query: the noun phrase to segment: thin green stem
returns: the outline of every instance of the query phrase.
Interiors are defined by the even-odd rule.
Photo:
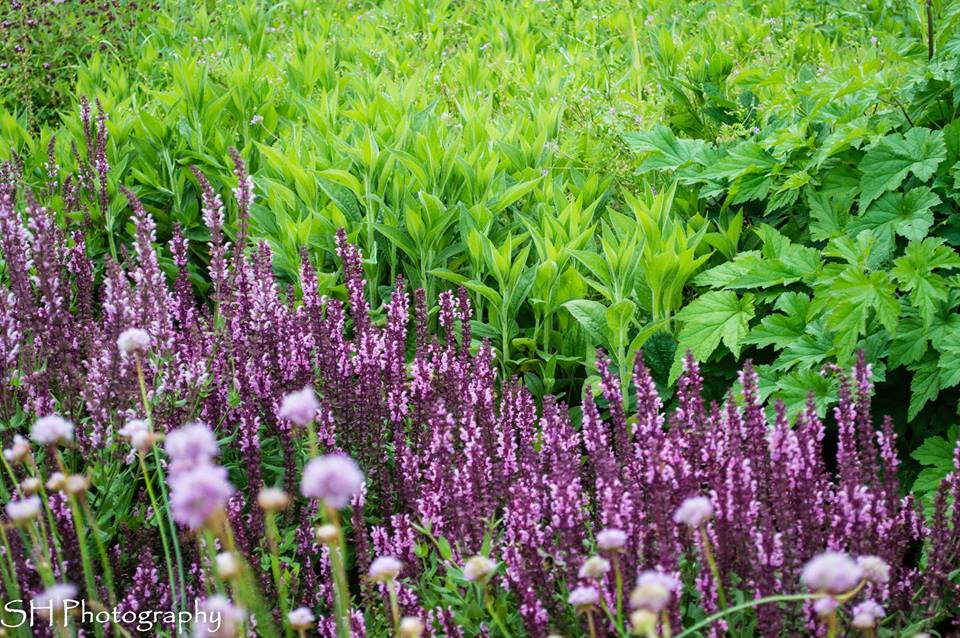
[[[157,523],[161,538],[169,584],[171,589],[171,597],[174,607],[174,613],[179,608],[176,583],[165,526],[165,521],[162,520],[160,507],[159,507],[145,459],[145,452],[138,451],[139,464],[145,481],[146,488],[154,514],[157,518]]]
[[[68,498],[71,510],[74,526],[78,541],[88,598],[94,602],[98,597],[92,564],[86,542],[82,514],[78,505],[76,497],[72,496]],[[94,623],[94,630],[98,638],[103,638],[104,635],[102,627],[98,624]]]
[[[717,590],[720,607],[722,611],[727,608],[727,602],[723,585],[720,574],[719,569],[712,550],[712,546],[704,524],[698,527],[701,538],[701,544],[704,557],[707,562]]]
[[[494,599],[490,593],[487,584],[480,585],[482,592],[481,594],[484,599],[485,606],[494,623],[502,634],[503,638],[512,638],[510,633],[503,622],[499,615],[496,611],[493,604]]]
[[[711,615],[681,632],[677,634],[674,638],[685,638],[692,635],[698,630],[708,626],[717,621],[720,620],[733,613],[766,604],[785,602],[813,600],[821,597],[821,594],[793,594],[791,595],[777,595],[754,600],[730,607],[723,611]]]
[[[16,578],[16,568],[12,557],[13,555],[7,534],[5,526],[0,523],[0,540],[2,540],[4,551],[4,555],[9,568],[9,578],[7,574],[8,570],[5,566],[4,573],[4,582],[7,592],[10,597],[9,600],[16,600],[20,599],[20,595],[19,584]]]
[[[592,610],[587,610],[586,613],[590,638],[597,638],[595,623],[593,618],[593,614]]]
[[[397,585],[395,580],[391,579],[387,584],[390,602],[390,607],[392,618],[395,637],[399,635],[400,615],[397,592]]]
[[[350,638],[351,634],[349,610],[350,606],[350,597],[342,552],[344,541],[343,534],[338,511],[328,506],[325,510],[328,523],[334,526],[337,532],[337,539],[335,544],[328,545],[329,554],[334,578],[335,592],[335,618],[338,638]]]
[[[86,497],[82,495],[78,500],[88,520],[100,558],[103,569],[103,575],[107,586],[109,602],[112,607],[116,605],[116,598],[113,579],[112,568],[109,561],[106,549],[100,529],[95,516]]]
[[[178,591],[180,595],[180,609],[186,609],[186,593],[185,576],[181,551],[176,528],[169,510],[169,502],[165,482],[161,472],[159,447],[153,441],[152,450],[156,463],[156,470],[163,506],[163,517],[166,521],[170,533],[176,562],[179,585]],[[147,394],[145,378],[139,353],[134,352],[134,356],[142,404],[151,433],[153,429],[152,413]],[[158,517],[158,526],[162,526],[164,521],[160,519],[160,510],[155,507],[154,511]],[[150,486],[149,479],[146,484]],[[175,602],[174,607],[178,608]],[[170,592],[172,597],[174,592]]]
[[[278,543],[278,531],[276,523],[276,516],[274,512],[268,511],[265,517],[265,523],[267,535],[267,544],[270,552],[271,564],[271,569],[275,585],[281,608],[282,617],[286,620],[289,611],[286,590],[286,585],[281,576]],[[290,637],[290,627],[285,624],[285,635]]]

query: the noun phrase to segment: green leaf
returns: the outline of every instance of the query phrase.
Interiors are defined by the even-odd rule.
[[[926,326],[929,326],[940,303],[946,301],[949,292],[946,279],[932,270],[942,268],[960,268],[960,259],[953,250],[943,245],[943,240],[930,237],[920,242],[914,242],[908,245],[904,255],[895,261],[891,274],[901,289],[909,293],[911,302],[917,309]]]
[[[913,314],[902,318],[897,327],[897,332],[890,346],[888,357],[889,367],[894,367],[912,364],[922,358],[928,347],[928,334],[923,322],[917,315]]]
[[[935,221],[931,208],[941,203],[941,199],[927,187],[914,188],[907,193],[899,192],[886,193],[873,204],[865,215],[855,219],[850,224],[848,230],[853,235],[864,229],[874,229],[879,236],[894,233],[912,241],[919,241],[926,237],[927,233]]]
[[[703,140],[678,139],[670,128],[663,125],[656,125],[652,130],[648,131],[624,134],[623,139],[629,149],[634,152],[650,154],[644,161],[637,172],[641,174],[655,170],[675,170],[690,163],[696,162],[702,158],[706,144]]]
[[[749,322],[754,316],[753,295],[749,293],[740,298],[732,291],[712,291],[704,294],[682,309],[675,317],[684,324],[679,336],[677,353],[671,373],[671,384],[679,375],[686,350],[690,350],[696,359],[704,362],[722,342],[735,356],[739,356],[741,342],[747,334]]]
[[[929,353],[927,357],[920,363],[910,367],[915,372],[911,384],[911,397],[908,412],[908,419],[912,421],[922,409],[928,401],[936,399],[940,391],[940,374],[936,358]]]
[[[596,345],[607,345],[607,325],[606,308],[600,303],[592,300],[579,299],[566,302],[563,306],[574,316]]]
[[[893,134],[885,136],[873,147],[869,150],[860,162],[859,169],[862,173],[860,185],[861,193],[859,206],[861,213],[876,199],[885,192],[899,187],[910,172],[923,182],[929,180],[941,162],[946,159],[946,149],[942,132],[920,127],[909,129],[905,135]]]

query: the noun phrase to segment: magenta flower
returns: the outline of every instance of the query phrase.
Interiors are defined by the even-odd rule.
[[[227,472],[225,468],[207,463],[203,463],[179,474],[171,479],[170,504],[172,517],[176,522],[193,530],[203,527],[215,513],[222,511],[234,489],[227,479]]]
[[[361,491],[364,479],[363,474],[355,461],[346,455],[338,454],[332,454],[312,459],[304,469],[301,484],[301,492],[305,497],[321,499],[329,508],[342,509]]]
[[[129,328],[121,333],[117,340],[117,346],[121,353],[125,355],[129,355],[135,352],[145,352],[151,347],[151,338],[149,333],[143,329],[135,328]]]
[[[698,528],[707,520],[713,516],[713,507],[709,498],[702,496],[686,498],[673,515],[673,521],[678,524],[684,524],[692,528]]]
[[[816,556],[806,564],[801,575],[801,579],[810,590],[839,594],[852,590],[864,576],[864,570],[845,553],[833,551],[827,551]]]
[[[304,427],[314,420],[316,414],[320,406],[313,389],[309,386],[298,391],[290,393],[284,396],[278,413],[279,417],[290,421],[299,426]]]
[[[43,445],[53,445],[63,443],[68,443],[73,440],[74,434],[74,427],[71,422],[57,415],[51,415],[40,418],[36,421],[31,429],[31,437],[34,442]]]

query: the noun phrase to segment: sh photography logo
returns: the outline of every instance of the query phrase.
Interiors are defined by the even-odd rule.
[[[222,620],[221,612],[213,610],[207,611],[199,608],[199,601],[195,601],[193,609],[176,612],[168,610],[135,610],[89,608],[85,600],[55,597],[47,600],[26,600],[18,599],[5,601],[0,612],[0,628],[11,629],[42,626],[67,628],[72,621],[82,625],[119,625],[137,632],[153,634],[155,630],[166,628],[180,631],[193,625],[205,628],[210,635],[219,632]]]

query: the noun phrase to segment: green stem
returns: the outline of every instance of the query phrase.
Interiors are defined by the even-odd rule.
[[[399,636],[400,616],[398,601],[396,582],[393,578],[387,584],[389,595],[391,612],[395,636]]]
[[[9,600],[16,600],[20,599],[20,595],[19,584],[16,578],[16,568],[12,557],[13,555],[7,534],[5,526],[0,523],[0,540],[2,540],[5,555],[9,569],[9,581],[7,574],[8,569],[4,568],[4,582],[7,592],[10,597]]]
[[[156,463],[156,470],[163,506],[163,514],[170,532],[177,568],[181,609],[187,609],[185,578],[181,550],[176,528],[169,510],[169,502],[165,482],[161,472],[160,455],[158,445],[153,441],[152,450]],[[134,353],[138,381],[145,415],[151,432],[153,428],[152,413],[146,390],[146,385],[139,353]],[[158,517],[158,525],[162,527],[163,523],[160,519],[160,510],[155,507],[155,512]],[[150,486],[150,480],[146,483]]]
[[[342,553],[344,541],[338,511],[328,506],[326,510],[326,519],[337,529],[337,540],[335,545],[328,545],[329,554],[334,578],[335,592],[335,618],[338,638],[351,638],[350,619],[349,613],[350,603],[350,596]]]
[[[270,553],[272,574],[280,603],[282,616],[286,620],[289,611],[285,584],[281,576],[278,543],[278,532],[276,524],[275,512],[266,512],[266,520],[267,542]],[[289,626],[285,625],[285,635],[290,636],[290,630]]]
[[[502,634],[503,638],[512,638],[510,633],[506,628],[503,622],[496,611],[493,605],[493,597],[489,592],[486,585],[481,585],[485,606],[494,623]]]
[[[593,617],[593,614],[592,610],[587,610],[586,613],[590,638],[597,638],[596,629]]]
[[[152,508],[157,519],[157,523],[161,538],[168,578],[175,613],[178,609],[178,590],[175,584],[175,578],[166,531],[165,524],[161,516],[161,510],[157,502],[156,496],[154,491],[145,459],[145,452],[138,451],[139,464],[145,481],[146,487]]]
[[[81,512],[76,497],[71,495],[68,499],[70,504],[74,526],[78,541],[88,598],[94,602],[98,597],[95,581],[93,575],[94,574],[85,538]],[[98,623],[94,623],[94,630],[98,638],[103,638],[104,634],[102,628]]]
[[[723,585],[721,579],[719,569],[714,556],[709,538],[706,532],[705,526],[701,525],[699,531],[701,538],[704,557],[708,564],[712,577],[717,588],[720,609],[723,610],[727,608],[727,602]]]
[[[99,554],[104,572],[103,575],[107,585],[109,601],[112,608],[116,603],[116,598],[113,580],[112,568],[109,561],[105,545],[97,522],[89,503],[85,497],[81,496],[80,501],[83,510],[89,522]]]
[[[693,635],[696,631],[713,623],[733,613],[765,604],[784,602],[814,600],[822,596],[819,594],[793,594],[791,595],[777,595],[754,600],[730,607],[723,611],[718,612],[708,617],[677,634],[674,638],[685,638]]]
[[[622,572],[619,559],[619,555],[613,555],[613,564],[615,580],[616,594],[616,610],[618,623],[617,624],[618,627],[622,627],[623,617],[623,610],[622,606],[623,596],[623,585]]]

